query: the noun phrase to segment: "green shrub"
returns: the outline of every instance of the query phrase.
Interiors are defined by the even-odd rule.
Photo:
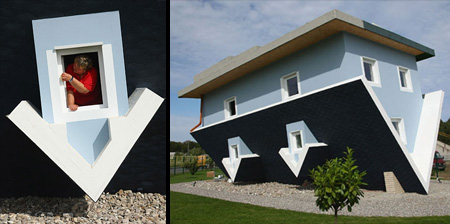
[[[327,211],[331,208],[334,212],[335,218],[335,223],[337,223],[337,215],[339,211],[346,207],[350,213],[353,205],[359,203],[360,197],[364,197],[364,193],[360,189],[360,185],[367,185],[367,183],[362,182],[363,176],[366,175],[366,171],[360,172],[354,164],[356,160],[353,159],[353,150],[347,147],[347,152],[343,153],[347,156],[343,158],[336,158],[331,160],[327,160],[325,164],[321,166],[318,166],[310,171],[310,175],[313,180],[314,191],[316,198],[317,196],[316,205],[323,211]]]
[[[193,175],[198,171],[200,167],[197,164],[197,157],[193,157],[193,158],[187,160],[189,161],[185,161],[182,166],[190,171],[191,175]]]
[[[207,167],[209,170],[213,170],[214,166],[214,161],[209,157],[208,159],[207,157],[206,165],[207,163]]]

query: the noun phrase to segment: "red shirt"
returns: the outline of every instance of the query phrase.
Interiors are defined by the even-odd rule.
[[[80,78],[80,76],[76,74],[73,70],[73,64],[69,64],[66,69],[66,73],[70,74],[84,85],[89,91],[86,95],[78,92],[70,83],[71,82],[66,81],[66,85],[67,91],[72,90],[74,93],[75,100],[75,104],[82,106],[100,104],[102,104],[102,99],[100,83],[98,79],[98,75],[97,70],[93,67],[89,70]]]

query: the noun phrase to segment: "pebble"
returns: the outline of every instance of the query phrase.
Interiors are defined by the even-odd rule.
[[[19,198],[0,198],[0,224],[13,223],[151,223],[166,223],[166,196],[156,193],[147,193],[135,192],[120,189],[116,194],[103,193],[97,202],[93,202],[87,195],[79,198],[69,198],[39,197],[31,196]]]
[[[194,187],[192,182],[185,183],[171,184],[170,187],[171,191],[193,194],[224,200],[250,204],[267,207],[312,213],[323,214],[334,214],[331,210],[327,212],[319,210],[315,203],[317,199],[312,188],[307,186],[283,184],[275,182],[261,183],[236,183],[205,181],[197,181]],[[363,190],[364,195],[359,204],[354,205],[351,213],[344,209],[338,215],[367,216],[394,216],[403,217],[426,216],[448,216],[450,209],[450,191],[450,181],[443,181],[439,184],[436,180],[431,180],[428,194],[424,195],[415,193],[387,193],[383,191],[377,191]]]

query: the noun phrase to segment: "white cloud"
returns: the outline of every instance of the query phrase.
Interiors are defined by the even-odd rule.
[[[208,2],[190,1],[177,1],[171,2],[170,31],[170,43],[171,87],[182,88],[192,83],[193,76],[227,57],[237,55],[256,45],[264,45],[287,33],[320,15],[329,11],[334,3],[326,6],[320,3],[308,4],[301,2],[290,1],[284,2],[257,1],[253,2],[249,1],[242,2],[238,1]],[[295,7],[299,10],[291,10]]]

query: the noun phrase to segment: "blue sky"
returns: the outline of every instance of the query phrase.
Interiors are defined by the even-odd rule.
[[[178,141],[193,140],[188,131],[199,122],[200,99],[177,98],[177,92],[183,88],[193,83],[193,76],[229,56],[235,56],[256,45],[262,46],[332,10],[337,9],[358,18],[378,25],[386,29],[422,44],[435,50],[435,57],[417,63],[421,78],[422,92],[427,93],[442,89],[445,93],[442,120],[446,121],[450,115],[450,2],[444,1],[230,1],[170,1],[170,141]]]

